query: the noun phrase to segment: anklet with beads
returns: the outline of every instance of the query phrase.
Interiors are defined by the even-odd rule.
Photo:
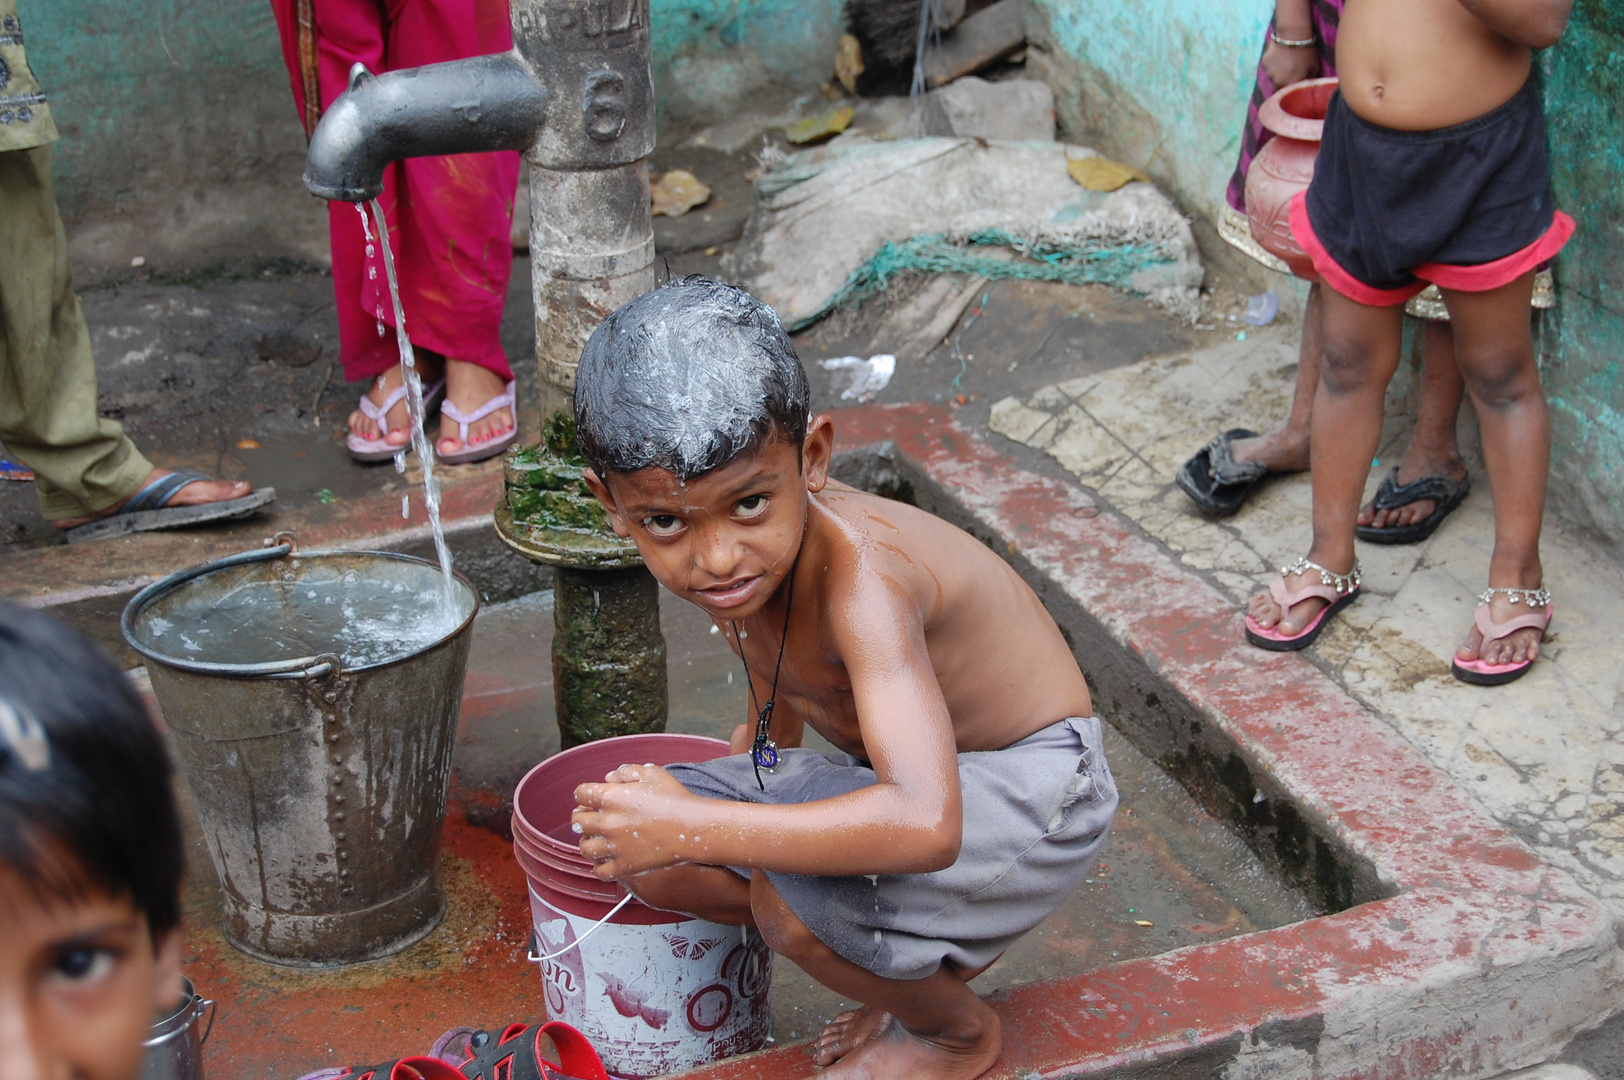
[[[1495,594],[1505,594],[1512,604],[1524,603],[1531,607],[1545,607],[1550,605],[1552,598],[1550,591],[1543,587],[1536,589],[1528,589],[1508,587],[1489,587],[1477,597],[1478,603],[1485,606],[1490,605]]]
[[[1336,573],[1304,556],[1299,558],[1289,566],[1281,569],[1281,577],[1286,578],[1312,570],[1319,572],[1321,584],[1332,586],[1339,595],[1347,595],[1359,588],[1362,582],[1362,570],[1357,558],[1350,572],[1343,574]]]

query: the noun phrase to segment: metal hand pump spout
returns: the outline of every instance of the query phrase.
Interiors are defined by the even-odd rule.
[[[360,202],[375,198],[383,191],[383,171],[389,162],[407,157],[501,150],[529,150],[546,119],[547,88],[538,82],[514,52],[416,68],[374,76],[359,62],[351,69],[348,88],[326,112],[311,139],[303,180],[313,195],[330,200]]]

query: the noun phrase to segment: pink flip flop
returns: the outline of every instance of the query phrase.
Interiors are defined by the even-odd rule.
[[[375,463],[389,460],[408,447],[389,444],[386,439],[390,430],[387,419],[389,411],[407,397],[407,388],[403,385],[393,390],[381,404],[374,404],[364,393],[360,399],[358,408],[378,425],[380,433],[377,439],[369,439],[350,431],[347,440],[347,447],[352,458],[362,463]],[[444,395],[445,381],[443,377],[422,390],[425,417],[431,414],[440,403]]]
[[[465,414],[448,398],[441,407],[442,419],[450,419],[459,425],[459,439],[464,448],[454,453],[441,453],[436,445],[436,455],[440,461],[449,464],[458,464],[482,461],[503,453],[518,438],[515,381],[509,380],[503,392],[491,398],[471,413]],[[468,437],[469,426],[504,407],[514,413],[514,425],[507,433],[484,442],[470,445]]]
[[[1356,599],[1359,594],[1362,574],[1357,561],[1349,574],[1338,574],[1303,557],[1281,570],[1280,575],[1269,584],[1270,595],[1282,609],[1282,617],[1298,604],[1310,598],[1320,598],[1330,602],[1304,629],[1294,636],[1281,633],[1277,627],[1265,628],[1248,615],[1245,620],[1247,640],[1253,645],[1271,651],[1298,651],[1313,644],[1330,618]],[[1284,582],[1286,578],[1309,570],[1319,571],[1320,580],[1289,591]]]
[[[1520,629],[1533,628],[1545,633],[1554,615],[1554,609],[1548,589],[1489,588],[1477,598],[1479,602],[1474,613],[1475,622],[1483,637],[1483,645],[1503,638]],[[1452,659],[1451,670],[1457,679],[1473,685],[1498,686],[1517,680],[1531,669],[1535,660],[1506,664],[1494,664],[1481,660],[1462,660],[1457,657]],[[1529,605],[1530,612],[1501,622],[1492,619],[1490,604],[1495,593],[1509,594],[1513,604],[1522,603]],[[1542,611],[1531,610],[1537,606],[1544,607]]]

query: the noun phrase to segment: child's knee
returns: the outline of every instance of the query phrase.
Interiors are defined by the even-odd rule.
[[[1480,350],[1472,357],[1463,359],[1462,368],[1477,403],[1484,408],[1498,410],[1523,404],[1531,398],[1543,396],[1538,373],[1531,348],[1517,343]]]
[[[1325,343],[1321,380],[1326,389],[1334,395],[1353,393],[1370,388],[1378,382],[1385,382],[1380,349],[1372,343],[1349,337],[1328,337]]]

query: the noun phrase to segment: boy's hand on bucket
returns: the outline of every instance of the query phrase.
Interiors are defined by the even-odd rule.
[[[594,873],[603,880],[613,880],[672,866],[687,860],[681,851],[702,837],[688,835],[689,830],[683,823],[683,804],[698,799],[658,765],[624,765],[607,775],[605,784],[582,784],[574,791],[577,807],[572,816],[572,828],[581,836],[580,851],[595,862]]]

